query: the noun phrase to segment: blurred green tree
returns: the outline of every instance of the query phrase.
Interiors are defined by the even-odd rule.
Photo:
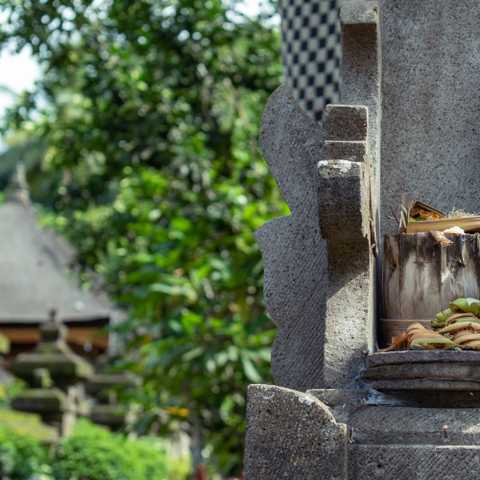
[[[252,232],[267,220],[286,211],[256,145],[261,110],[280,79],[279,38],[270,4],[256,16],[243,15],[235,1],[207,0],[0,0],[0,13],[5,20],[0,30],[0,47],[17,49],[29,48],[44,72],[33,91],[23,95],[7,116],[4,131],[41,145],[42,163],[30,165],[35,200],[49,208],[51,221],[75,243],[84,266],[102,274],[111,293],[129,310],[129,320],[120,329],[126,348],[123,364],[142,376],[144,381],[135,398],[145,411],[137,427],[145,432],[171,425],[173,419],[186,428],[192,438],[193,464],[205,462],[205,455],[225,475],[240,472],[243,443],[245,385],[251,382],[268,381],[270,346],[274,335],[264,312],[261,290],[262,266]]]

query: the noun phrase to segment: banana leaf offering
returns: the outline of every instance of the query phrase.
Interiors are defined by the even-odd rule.
[[[437,329],[438,333],[450,339],[461,349],[480,350],[480,300],[472,298],[459,298],[449,304],[449,308],[437,314],[436,319],[432,321],[432,327]]]
[[[477,316],[480,316],[480,300],[472,298],[460,298],[450,303],[449,308],[456,312],[460,312],[471,313]]]
[[[408,345],[410,349],[425,349],[429,350],[438,349],[455,349],[457,346],[452,340],[441,334],[426,328],[422,325],[418,323],[414,323],[407,328]]]
[[[435,318],[431,323],[434,329],[442,328],[456,319],[455,314],[469,314],[475,318],[480,318],[480,300],[472,298],[459,298],[450,303],[448,308],[438,313]]]
[[[432,331],[418,323],[414,323],[409,326],[405,332],[398,336],[393,338],[391,344],[385,351],[408,349],[421,349],[425,350],[444,349],[455,349],[480,350],[480,300],[472,298],[458,298],[450,303],[448,308],[438,313],[431,323]]]
[[[409,325],[406,331],[392,339],[391,345],[382,351],[403,350],[408,349],[423,350],[446,349],[455,349],[459,347],[449,338],[435,331],[428,329],[419,323],[414,323]]]

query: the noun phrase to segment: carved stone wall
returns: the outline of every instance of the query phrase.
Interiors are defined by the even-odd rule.
[[[265,297],[269,313],[279,330],[272,357],[272,369],[277,386],[251,385],[248,395],[246,469],[247,480],[308,479],[337,480],[429,480],[478,479],[480,474],[479,390],[476,370],[457,360],[468,382],[449,383],[455,364],[432,365],[420,358],[426,352],[409,352],[417,361],[398,365],[392,352],[388,366],[378,362],[380,353],[368,355],[375,348],[376,286],[377,254],[382,234],[397,227],[389,214],[398,207],[402,192],[444,208],[461,207],[475,212],[478,208],[480,141],[480,97],[477,91],[480,78],[479,4],[478,0],[380,0],[380,5],[370,0],[343,0],[341,7],[343,35],[342,104],[327,107],[324,124],[313,123],[298,107],[286,87],[274,93],[264,116],[262,139],[263,152],[291,210],[291,215],[266,224],[257,234],[265,263]],[[379,371],[407,371],[404,383],[378,380]],[[422,375],[427,370],[439,377],[448,393],[441,395],[438,382],[426,382]],[[366,363],[370,368],[367,375],[360,376]],[[461,352],[441,352],[440,357]]]
[[[265,110],[261,140],[262,151],[291,211],[291,216],[276,219],[263,226],[257,233],[257,240],[262,250],[265,273],[264,289],[266,305],[271,318],[278,328],[278,335],[272,351],[272,370],[276,383],[282,386],[304,390],[309,387],[322,385],[325,317],[328,274],[326,245],[320,234],[317,173],[316,164],[322,150],[325,137],[324,129],[305,114],[297,105],[290,91],[284,86],[273,94]]]

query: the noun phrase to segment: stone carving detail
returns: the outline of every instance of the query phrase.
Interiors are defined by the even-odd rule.
[[[370,162],[368,152],[368,113],[366,107],[352,106],[329,106],[325,128],[314,123],[296,107],[287,88],[280,88],[272,97],[265,112],[261,140],[263,151],[271,169],[292,212],[290,216],[277,219],[263,226],[256,234],[263,253],[265,268],[265,298],[268,310],[279,331],[272,355],[272,367],[274,378],[279,385],[299,389],[343,386],[355,378],[362,364],[361,357],[367,349],[367,326],[369,322],[373,271],[369,244],[373,219],[370,212]],[[329,160],[317,162],[327,156]],[[326,241],[322,239],[319,226]]]
[[[322,385],[324,323],[327,286],[327,265],[326,246],[320,235],[316,164],[322,151],[325,134],[323,129],[299,109],[287,87],[281,87],[272,96],[264,113],[261,145],[265,156],[271,170],[291,211],[291,216],[276,219],[263,226],[257,233],[257,240],[262,250],[265,270],[265,299],[268,311],[279,330],[272,354],[272,369],[276,384],[300,390]]]

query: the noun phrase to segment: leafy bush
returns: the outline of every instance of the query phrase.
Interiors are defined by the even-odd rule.
[[[48,449],[41,444],[38,440],[29,436],[17,433],[3,426],[0,426],[0,478],[3,480],[51,480],[48,453]]]
[[[55,480],[163,480],[167,479],[166,455],[164,450],[154,439],[150,442],[143,440],[131,440],[119,434],[113,434],[102,428],[94,426],[88,422],[82,421],[77,424],[72,436],[63,440],[57,448],[53,464],[53,471]]]
[[[181,461],[171,461],[167,459],[166,450],[163,441],[153,438],[129,439],[122,435],[109,432],[86,421],[79,421],[71,437],[62,440],[56,447],[46,447],[38,433],[32,434],[25,428],[9,425],[3,421],[8,413],[21,424],[23,415],[14,412],[5,412],[0,418],[0,480],[180,480],[186,476],[189,466]],[[28,419],[27,425],[33,425],[32,420]]]
[[[49,444],[54,442],[57,436],[56,432],[53,428],[49,427],[42,423],[38,415],[17,412],[7,409],[0,408],[0,427],[18,436],[27,436],[31,439],[45,444]]]

